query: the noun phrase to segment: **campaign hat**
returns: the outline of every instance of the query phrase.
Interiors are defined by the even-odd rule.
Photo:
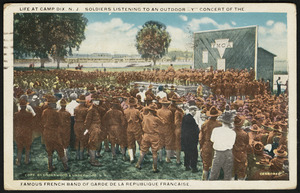
[[[256,132],[260,131],[260,129],[258,125],[257,124],[253,124],[251,128],[249,129],[252,131]]]
[[[22,106],[27,106],[28,102],[26,100],[22,99],[21,101],[20,99],[19,105]]]
[[[160,102],[158,103],[165,104],[170,104],[170,101],[166,98],[168,97],[164,97],[158,101]]]
[[[288,154],[284,147],[284,145],[280,145],[278,148],[273,151],[276,156],[279,157],[287,157]]]
[[[242,126],[244,124],[245,118],[245,117],[238,115],[236,117],[235,115],[234,121],[234,125],[238,127]]]
[[[210,117],[214,117],[218,116],[222,114],[222,112],[218,110],[215,106],[212,106],[209,111],[206,112],[206,115]]]
[[[64,98],[60,100],[60,105],[62,106],[66,106],[67,104],[67,102]]]
[[[137,101],[138,103],[137,99],[131,96],[131,97],[128,98],[127,102],[130,106],[134,106],[137,105]]]
[[[78,102],[86,102],[85,95],[80,95],[78,99],[75,100]]]

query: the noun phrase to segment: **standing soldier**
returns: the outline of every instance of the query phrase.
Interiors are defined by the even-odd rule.
[[[64,149],[61,141],[59,137],[59,128],[61,123],[60,122],[59,114],[56,110],[56,105],[57,99],[53,96],[52,96],[48,98],[48,105],[47,109],[44,110],[42,114],[42,121],[44,128],[43,134],[43,138],[45,142],[46,149],[48,156],[48,172],[51,172],[55,170],[55,168],[52,164],[53,158],[52,160],[52,156],[55,149],[62,161],[64,167],[64,171],[68,171],[69,169],[67,162],[67,158],[64,154]]]
[[[235,126],[234,130],[236,133],[236,139],[235,143],[233,147],[234,165],[234,175],[236,175],[238,180],[245,180],[246,176],[247,162],[247,151],[249,144],[249,137],[245,131],[240,127],[242,127],[245,120],[244,117],[238,116],[236,116],[234,120],[234,126]],[[234,178],[236,176],[233,176],[233,177]]]
[[[150,84],[147,91],[145,93],[145,99],[146,105],[148,105],[152,103],[152,100],[156,99],[155,98],[155,96],[153,92],[152,93],[153,86],[154,85]]]
[[[171,161],[170,159],[171,155],[171,151],[173,147],[174,139],[175,135],[174,130],[174,125],[173,127],[174,121],[174,116],[171,110],[168,109],[168,107],[170,103],[170,100],[169,102],[165,96],[164,98],[159,101],[162,105],[162,108],[157,110],[157,115],[163,120],[163,124],[161,128],[160,129],[160,148],[159,153],[160,161],[162,161],[162,151],[163,147],[165,147],[166,151],[166,162],[170,163]]]
[[[176,162],[177,164],[181,164],[180,158],[181,150],[181,129],[182,121],[184,114],[184,112],[180,105],[182,104],[182,100],[181,102],[178,98],[177,103],[179,105],[177,105],[174,117],[175,129],[175,141],[176,159],[177,159]]]
[[[23,148],[25,148],[25,164],[29,164],[30,148],[30,147],[32,143],[32,125],[33,117],[32,113],[28,112],[26,109],[27,104],[26,100],[21,100],[20,102],[20,106],[21,110],[20,111],[15,113],[14,116],[14,136],[17,146],[17,158],[16,165],[19,166],[21,165],[21,161]]]
[[[157,161],[158,159],[157,152],[159,149],[160,143],[160,139],[159,135],[160,131],[160,127],[162,123],[161,119],[156,115],[156,105],[152,103],[148,107],[144,107],[148,112],[143,118],[142,126],[144,133],[141,144],[139,161],[138,162],[135,167],[139,169],[141,169],[141,164],[143,160],[144,157],[149,150],[150,146],[151,148],[153,160],[153,172],[156,173],[160,171],[157,168]]]
[[[85,127],[84,123],[85,121],[88,109],[85,104],[86,104],[85,95],[80,95],[78,99],[76,100],[79,104],[74,110],[74,115],[75,119],[74,130],[76,138],[75,145],[76,153],[77,151],[76,159],[80,160],[84,159],[84,148],[88,147],[87,146],[88,139],[88,135],[84,135]]]
[[[111,109],[106,112],[102,120],[106,120],[104,124],[108,132],[109,138],[110,143],[111,141],[111,146],[112,154],[114,161],[116,158],[115,144],[119,144],[121,147],[121,149],[123,157],[123,161],[126,161],[125,151],[126,143],[126,121],[124,115],[122,111],[118,109],[120,105],[120,103],[117,98],[113,98],[112,103],[111,101],[112,106]]]
[[[135,149],[135,141],[137,141],[140,147],[143,133],[141,125],[142,119],[142,117],[139,110],[135,108],[137,104],[137,99],[133,97],[130,97],[128,100],[130,107],[124,111],[125,117],[127,121],[128,124],[127,129],[127,137],[128,151],[130,159],[130,162],[133,163],[135,155],[134,151]]]
[[[84,124],[86,129],[84,133],[84,135],[88,134],[88,145],[90,160],[90,164],[93,166],[101,166],[101,164],[96,158],[96,151],[99,147],[101,142],[99,137],[100,132],[101,132],[100,128],[101,124],[100,114],[98,110],[99,100],[98,95],[94,93],[91,97],[91,99],[92,103],[87,112],[87,115]]]
[[[136,97],[136,96],[139,92],[138,88],[138,84],[136,82],[133,87],[134,88],[130,90],[130,95],[134,97]]]
[[[223,113],[214,106],[212,106],[209,111],[206,112],[206,116],[210,117],[209,120],[205,121],[201,127],[200,133],[199,135],[200,151],[203,163],[203,174],[202,179],[204,180],[208,180],[208,172],[211,166],[212,166],[213,152],[213,144],[210,140],[212,131],[215,127],[219,127],[222,126],[222,122],[217,121],[217,117]]]
[[[70,143],[71,125],[71,114],[67,111],[66,110],[67,101],[63,98],[60,102],[61,109],[58,111],[61,125],[60,126],[60,130],[59,128],[60,133],[60,137],[63,145],[65,157],[69,158],[68,149]]]

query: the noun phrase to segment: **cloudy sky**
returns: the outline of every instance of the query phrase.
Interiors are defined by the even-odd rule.
[[[133,54],[137,54],[137,51],[135,47],[135,36],[144,23],[150,20],[158,21],[163,23],[167,26],[167,30],[170,34],[172,39],[169,50],[173,50],[177,49],[182,50],[191,50],[191,32],[231,28],[258,25],[258,45],[271,52],[277,55],[276,59],[286,59],[287,55],[287,18],[285,13],[84,13],[84,14],[88,20],[88,25],[85,34],[86,38],[82,43],[78,52],[80,54],[103,53],[108,53]]]

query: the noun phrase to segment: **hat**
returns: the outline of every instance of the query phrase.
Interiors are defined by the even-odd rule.
[[[20,106],[26,106],[28,104],[26,100],[20,100]]]
[[[32,101],[36,101],[38,98],[38,96],[37,95],[33,95],[32,100]]]
[[[242,126],[245,120],[245,117],[238,115],[236,117],[235,115],[234,121],[234,125],[238,127]]]
[[[113,97],[112,101],[111,99],[111,104],[120,104],[120,101],[115,97]]]
[[[264,146],[262,142],[258,141],[254,141],[253,148],[255,154],[259,154],[263,152],[264,148]]]
[[[279,157],[287,157],[288,154],[285,150],[284,145],[280,145],[278,148],[273,151],[276,156]]]
[[[220,121],[224,122],[225,123],[229,124],[233,122],[233,119],[234,113],[233,113],[230,111],[225,111],[225,113],[221,116],[220,117]]]
[[[152,111],[156,112],[157,108],[157,105],[155,103],[151,103],[150,105],[146,107],[146,109]]]
[[[79,96],[75,93],[71,93],[70,95],[70,99],[74,100]]]
[[[262,158],[262,160],[261,158],[259,162],[256,162],[257,165],[270,166],[271,166],[271,164],[268,159]]]
[[[96,92],[95,88],[93,87],[95,86],[89,86],[87,90],[91,93]]]
[[[128,98],[127,103],[131,106],[137,105],[137,99],[131,96],[132,97]]]
[[[218,116],[222,114],[222,112],[218,110],[215,106],[212,106],[209,111],[206,112],[206,115],[210,117],[214,117]]]
[[[26,95],[32,95],[36,93],[32,90],[30,89],[29,89],[26,90]]]
[[[188,109],[191,110],[196,109],[197,110],[198,109],[197,106],[192,105],[191,107],[190,105]]]
[[[57,99],[52,95],[48,97],[47,102],[50,103],[56,103],[57,101]]]
[[[91,95],[91,100],[99,100],[99,98],[97,94],[95,93]]]
[[[151,83],[148,88],[148,89],[152,89],[153,87],[153,85]]]
[[[64,98],[60,100],[60,105],[62,106],[66,106],[67,102]]]
[[[175,90],[175,87],[172,85],[170,89],[173,90]]]
[[[257,124],[253,124],[251,128],[249,129],[252,131],[258,132],[260,129],[258,125]]]
[[[78,99],[75,100],[78,102],[86,102],[85,97],[85,95],[80,95]]]
[[[170,104],[170,101],[166,98],[168,97],[164,97],[158,101],[160,102],[158,103],[165,104]]]

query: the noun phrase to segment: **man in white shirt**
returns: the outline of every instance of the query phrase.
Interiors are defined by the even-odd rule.
[[[141,101],[143,105],[145,101],[145,96],[146,98],[145,93],[146,93],[145,88],[143,85],[141,88],[140,86],[140,91],[141,92],[137,93],[136,97],[137,96],[139,95],[141,97]]]
[[[164,87],[160,85],[158,88],[158,92],[159,91],[156,95],[157,96],[161,97],[159,98],[161,99],[168,96],[167,95],[163,90],[165,90],[162,88]]]
[[[232,125],[234,117],[234,113],[233,113],[229,111],[225,111],[225,113],[220,117],[220,121],[222,121],[222,125],[221,127],[217,127],[213,129],[211,137],[211,141],[213,142],[213,148],[215,151],[214,158],[210,175],[209,180],[217,180],[219,176],[220,170],[222,168],[224,172],[224,180],[231,180],[233,164],[233,158],[232,149],[235,142],[236,137],[236,133],[233,129],[233,125]]]
[[[70,139],[70,147],[73,148],[74,148],[75,144],[75,138],[74,125],[75,123],[74,110],[79,104],[76,100],[78,96],[76,93],[74,93],[70,94],[71,103],[70,101],[70,103],[66,105],[66,111],[68,111],[71,115],[71,126],[70,130],[71,128]]]

